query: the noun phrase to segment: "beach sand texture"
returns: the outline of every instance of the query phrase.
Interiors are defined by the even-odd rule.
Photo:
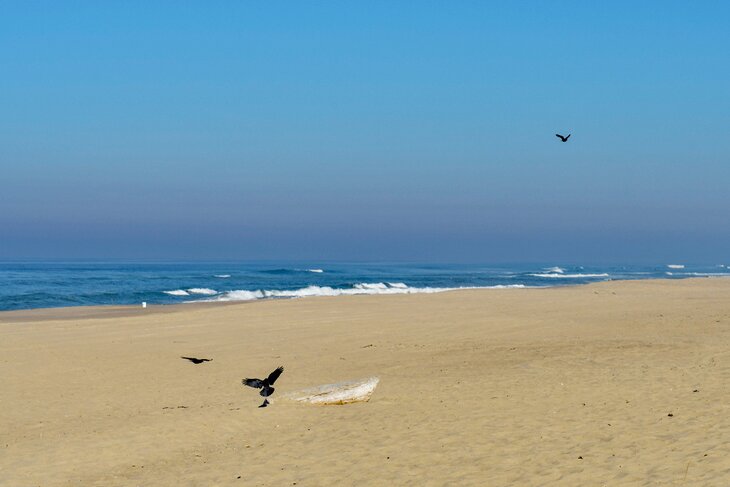
[[[188,305],[131,309],[89,309],[0,313],[0,486],[147,486],[504,485],[730,485],[730,278],[599,283],[576,287],[541,289],[468,290],[429,295],[358,296],[215,305]],[[277,396],[302,388],[371,376],[381,378],[370,402],[338,406],[316,406],[277,400]],[[280,364],[285,366],[270,408],[260,409],[258,391],[241,386],[242,377],[263,377]],[[212,362],[196,365],[179,358],[183,355],[213,358]]]

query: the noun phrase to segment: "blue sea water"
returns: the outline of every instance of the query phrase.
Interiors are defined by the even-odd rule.
[[[8,310],[88,305],[167,304],[201,301],[229,301],[302,297],[322,295],[428,293],[460,288],[511,288],[571,285],[608,280],[660,278],[674,279],[703,276],[730,276],[730,265],[687,265],[675,264],[644,266],[574,266],[555,264],[530,264],[493,266],[471,264],[447,265],[403,263],[374,264],[369,263],[258,262],[254,263],[234,262],[0,262],[0,310]]]

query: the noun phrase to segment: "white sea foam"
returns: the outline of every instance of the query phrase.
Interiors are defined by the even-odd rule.
[[[530,276],[544,278],[596,278],[609,277],[609,274],[605,273],[593,274],[575,274],[553,273],[543,273],[541,274],[529,274]]]
[[[260,299],[264,297],[263,293],[260,291],[254,291],[238,290],[236,291],[230,291],[225,293],[219,297],[215,299],[210,299],[205,301],[244,301]]]
[[[213,289],[203,288],[191,288],[186,290],[180,289],[168,291],[162,291],[166,294],[174,296],[188,296],[192,294],[207,295],[214,295],[219,293]]]
[[[702,277],[723,276],[730,276],[730,273],[724,272],[708,273],[710,272],[684,272],[682,273],[676,273],[673,275],[694,276]]]
[[[322,269],[307,269],[308,272],[317,273],[322,273],[325,271]]]
[[[203,301],[246,301],[270,298],[296,298],[322,296],[361,295],[392,294],[437,293],[461,289],[493,289],[526,288],[524,284],[476,287],[437,288],[433,287],[410,287],[402,283],[359,283],[350,288],[334,288],[327,286],[309,286],[294,290],[239,290],[229,291],[212,298],[207,299]]]
[[[189,296],[189,294],[187,291],[180,289],[176,290],[168,291],[162,291],[165,293],[169,295],[178,296]]]
[[[556,273],[563,274],[565,270],[559,267],[555,266],[556,267],[552,267],[545,269],[548,272],[552,273]]]
[[[219,278],[229,278],[232,276],[229,274],[220,274],[218,275],[214,275],[214,277]]]
[[[384,283],[362,283],[356,284],[354,286],[355,289],[371,291],[370,290],[376,291],[380,291],[389,289],[388,285]],[[405,289],[403,288],[396,288],[399,289]]]
[[[668,264],[667,267],[671,269],[684,269],[685,267],[685,265],[679,264]]]
[[[216,295],[218,292],[212,289],[206,288],[192,288],[187,290],[189,294]]]

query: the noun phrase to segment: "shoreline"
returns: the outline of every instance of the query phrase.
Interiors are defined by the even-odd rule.
[[[97,305],[23,309],[19,310],[8,310],[0,311],[0,325],[14,323],[51,321],[55,320],[104,319],[121,318],[162,314],[177,313],[188,309],[192,310],[200,308],[214,307],[220,305],[248,304],[256,301],[233,301],[229,302],[207,302],[164,304],[148,304],[145,309],[138,305]]]
[[[446,293],[470,291],[488,292],[499,291],[518,291],[584,287],[619,282],[640,282],[689,281],[711,279],[730,279],[730,276],[693,276],[683,278],[611,279],[603,281],[584,283],[538,286],[512,287],[466,287],[449,289],[442,291],[430,293],[406,293],[360,294],[329,296],[325,295],[283,298],[277,297],[243,300],[213,301],[209,300],[189,301],[181,303],[153,304],[148,303],[146,308],[142,308],[140,304],[118,305],[89,305],[9,310],[0,310],[0,324],[39,321],[62,320],[75,320],[89,318],[115,318],[139,316],[163,313],[172,313],[200,308],[241,305],[265,302],[328,298],[360,298],[368,296],[403,296],[424,294],[429,295],[434,295]]]

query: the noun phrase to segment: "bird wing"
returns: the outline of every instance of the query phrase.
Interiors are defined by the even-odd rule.
[[[276,381],[283,371],[284,370],[283,366],[280,366],[269,375],[267,380],[269,385],[273,385],[275,381]]]
[[[563,137],[563,136],[559,134],[555,134],[556,136],[557,137],[561,139],[562,141]]]
[[[572,134],[569,134],[569,135],[565,137],[566,142],[568,138],[569,139]]]
[[[254,379],[248,378],[242,380],[242,384],[250,387],[257,388],[262,388],[264,385],[263,381],[259,379],[253,378]]]
[[[198,359],[191,357],[181,356],[182,359],[185,359],[190,361],[193,362]]]

